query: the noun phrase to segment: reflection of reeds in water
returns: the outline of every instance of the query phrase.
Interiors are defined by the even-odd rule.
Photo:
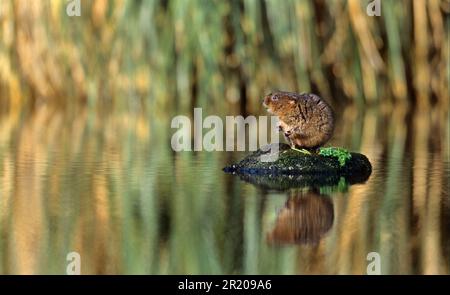
[[[22,118],[13,113],[0,119],[0,272],[5,273],[64,273],[67,252],[79,251],[83,256],[82,273],[364,273],[367,265],[365,258],[368,252],[375,251],[381,253],[383,273],[448,273],[448,176],[446,128],[437,118],[438,110],[422,117],[407,117],[401,108],[383,115],[370,108],[365,116],[345,116],[340,124],[347,126],[363,125],[349,134],[335,139],[338,144],[359,149],[368,156],[373,165],[373,172],[366,184],[351,186],[348,192],[332,194],[335,214],[334,225],[314,247],[304,245],[279,247],[267,244],[267,235],[276,225],[275,208],[284,208],[284,194],[265,196],[231,176],[216,173],[225,165],[221,153],[184,153],[173,155],[168,147],[169,140],[164,121],[153,127],[146,116],[115,115],[92,117],[82,111],[71,118],[53,112],[51,108],[39,108],[30,116]]]
[[[115,117],[104,122],[91,122],[95,126],[90,126],[86,112],[79,112],[75,118],[67,118],[46,108],[41,108],[25,120],[12,116],[3,117],[1,121],[0,165],[1,177],[1,245],[3,255],[2,272],[9,273],[63,273],[66,254],[72,250],[79,251],[85,255],[86,271],[98,273],[115,273],[121,266],[118,262],[117,251],[120,245],[116,235],[118,228],[114,221],[117,216],[118,197],[126,193],[112,187],[111,177],[123,178],[124,171],[137,172],[120,166],[128,160],[122,149],[133,148],[132,141],[137,140],[144,143],[148,141],[148,131],[142,131],[142,117]],[[124,134],[131,134],[128,142],[117,141],[118,137],[124,138]],[[141,170],[143,165],[135,165],[132,169]],[[114,171],[120,175],[112,175],[110,171]]]

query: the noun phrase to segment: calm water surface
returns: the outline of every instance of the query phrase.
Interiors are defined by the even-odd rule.
[[[367,256],[369,252],[379,252],[382,274],[448,274],[450,267],[450,225],[448,119],[433,113],[426,115],[368,112],[360,114],[354,110],[345,110],[342,114],[332,143],[367,155],[374,167],[370,178],[362,184],[324,188],[310,187],[279,191],[265,190],[220,171],[224,166],[240,159],[245,153],[214,152],[174,153],[170,148],[170,121],[143,115],[116,114],[99,119],[83,113],[72,116],[42,108],[24,116],[4,114],[0,118],[0,274],[63,274],[66,270],[68,252],[80,252],[82,274],[365,274],[368,265]]]

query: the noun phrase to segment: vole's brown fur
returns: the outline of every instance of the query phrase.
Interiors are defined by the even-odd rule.
[[[267,95],[264,99],[264,105],[269,112],[279,117],[280,123],[279,127],[292,147],[299,148],[304,148],[313,150],[325,144],[331,138],[334,128],[334,117],[331,107],[325,101],[315,94],[301,94],[290,92],[277,92]]]

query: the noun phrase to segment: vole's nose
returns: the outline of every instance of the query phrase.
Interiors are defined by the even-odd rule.
[[[272,94],[271,92],[270,94],[266,95],[263,100],[263,105],[264,107],[268,107],[268,105],[270,98]]]

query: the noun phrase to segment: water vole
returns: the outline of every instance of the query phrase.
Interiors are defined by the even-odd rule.
[[[269,112],[279,117],[280,123],[279,127],[285,136],[292,148],[304,148],[310,150],[314,150],[325,144],[331,138],[334,128],[334,118],[332,108],[321,98],[314,94],[303,93],[301,94],[290,92],[276,92],[265,96],[263,104],[267,108]]]

